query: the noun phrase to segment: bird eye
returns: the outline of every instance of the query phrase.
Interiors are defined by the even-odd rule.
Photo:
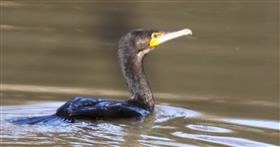
[[[160,33],[154,33],[150,36],[153,38],[156,38],[160,36],[162,34]]]
[[[157,38],[159,36],[155,33],[153,33],[151,37],[153,38]]]

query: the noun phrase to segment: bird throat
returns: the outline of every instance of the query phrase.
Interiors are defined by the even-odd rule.
[[[120,59],[120,64],[123,76],[124,76],[127,85],[129,89],[131,94],[131,98],[128,102],[151,111],[153,111],[154,107],[154,101],[152,92],[145,73],[143,67],[143,63],[144,53],[142,57],[141,55],[137,54],[138,55],[130,56],[122,56]]]

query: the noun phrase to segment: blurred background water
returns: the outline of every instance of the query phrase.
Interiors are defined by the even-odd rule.
[[[81,145],[134,146],[184,146],[188,145],[201,146],[211,145],[218,146],[275,146],[280,145],[279,102],[279,1],[275,0],[263,1],[259,0],[241,1],[236,0],[224,1],[220,0],[200,1],[130,1],[56,0],[8,0],[0,2],[1,16],[1,144],[9,146],[18,145],[68,145],[77,146]],[[156,111],[154,115],[142,121],[134,121],[118,120],[111,122],[82,122],[65,126],[17,126],[7,123],[4,119],[15,117],[40,115],[53,113],[59,105],[75,96],[92,96],[126,100],[129,94],[120,73],[116,55],[118,38],[133,29],[141,28],[171,31],[188,27],[193,30],[193,36],[178,39],[160,46],[145,59],[145,69],[156,97],[157,104]]]

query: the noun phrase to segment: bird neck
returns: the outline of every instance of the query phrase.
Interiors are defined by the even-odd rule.
[[[123,76],[124,76],[127,85],[129,89],[131,94],[131,98],[128,102],[132,103],[136,105],[144,108],[150,111],[154,111],[154,100],[152,92],[145,73],[144,70],[143,65],[143,61],[144,55],[137,55],[137,54],[134,56],[120,56],[120,64]]]

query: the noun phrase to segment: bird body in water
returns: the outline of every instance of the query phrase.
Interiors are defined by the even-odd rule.
[[[125,101],[119,101],[95,98],[76,97],[66,103],[57,109],[56,113],[52,115],[46,116],[42,116],[25,118],[14,119],[10,121],[16,124],[31,124],[50,123],[54,120],[62,120],[68,122],[75,122],[75,120],[80,118],[99,119],[122,118],[133,118],[131,117],[141,118],[147,116],[153,112],[155,103],[153,95],[149,84],[146,77],[143,66],[143,60],[146,54],[157,47],[159,45],[167,41],[183,36],[192,34],[192,31],[189,29],[185,29],[173,32],[167,32],[152,30],[147,30],[137,29],[139,30],[134,30],[128,33],[121,38],[119,42],[118,53],[119,62],[121,70],[131,95],[129,100]]]

